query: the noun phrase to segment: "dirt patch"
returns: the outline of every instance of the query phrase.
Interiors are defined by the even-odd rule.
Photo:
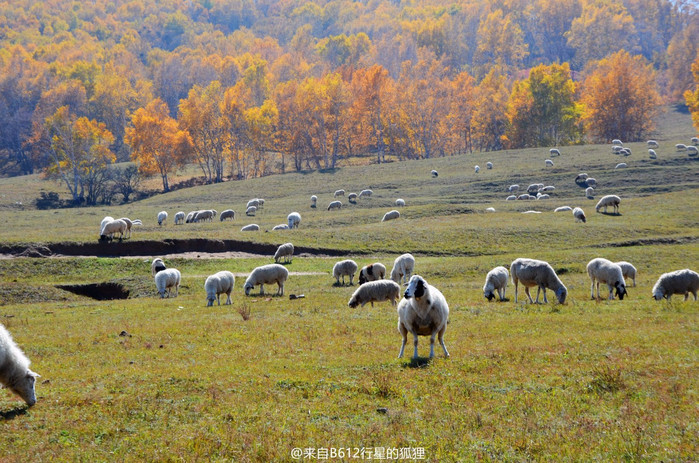
[[[619,242],[599,244],[590,247],[625,247],[636,246],[659,245],[671,245],[691,243],[699,240],[699,238],[695,236],[687,236],[685,237],[659,238],[639,239]]]
[[[92,284],[68,285],[56,285],[57,288],[76,294],[89,297],[98,300],[106,300],[127,299],[130,293],[125,287],[117,283],[96,283]]]

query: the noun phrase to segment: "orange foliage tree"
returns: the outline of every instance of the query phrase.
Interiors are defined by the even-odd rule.
[[[692,64],[691,68],[694,78],[694,90],[687,90],[684,95],[687,104],[691,113],[694,126],[699,133],[699,53],[697,53],[697,57]]]

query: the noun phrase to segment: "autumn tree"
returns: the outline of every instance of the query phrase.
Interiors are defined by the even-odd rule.
[[[168,175],[186,162],[191,151],[192,140],[187,133],[179,128],[176,120],[170,117],[167,104],[163,100],[157,99],[151,102],[144,108],[137,109],[132,117],[132,127],[127,128],[125,140],[132,148],[132,159],[139,164],[139,171],[144,175],[160,174],[163,184],[163,188],[165,192],[169,191]]]
[[[699,52],[691,67],[694,79],[694,90],[687,90],[684,95],[687,105],[692,116],[694,126],[699,132]]]
[[[503,148],[503,137],[507,123],[507,118],[505,112],[508,104],[509,94],[506,84],[506,77],[492,69],[481,82],[476,90],[475,107],[473,118],[473,138],[478,149],[488,151],[499,150]]]
[[[476,89],[475,80],[471,75],[464,71],[458,74],[451,84],[453,88],[449,111],[452,122],[452,129],[451,134],[454,140],[453,144],[455,152],[460,153],[473,152],[473,121],[476,103],[475,98]]]
[[[632,56],[627,52],[622,50],[596,63],[589,72],[583,84],[581,101],[583,105],[583,121],[587,133],[596,139],[608,142],[615,138],[627,141],[639,141],[652,132],[661,101],[655,84],[655,72],[642,56]]]
[[[490,68],[496,68],[498,72],[504,73],[509,70],[521,68],[524,60],[528,53],[523,32],[520,27],[514,20],[512,14],[505,15],[501,9],[497,9],[482,19],[478,29],[477,38],[477,46],[473,61],[474,67],[480,70],[480,75],[484,75]]]
[[[692,73],[691,65],[688,65],[688,59],[699,55],[699,28],[690,26],[685,28],[677,33],[670,42],[667,52],[668,95],[671,101],[681,101],[684,93],[694,88],[694,81]]]
[[[361,136],[367,148],[376,153],[378,163],[383,163],[386,149],[385,138],[387,127],[386,110],[387,101],[393,91],[394,82],[389,75],[387,70],[381,66],[375,65],[368,68],[359,69],[353,74],[351,84],[354,110],[353,114],[361,114]]]

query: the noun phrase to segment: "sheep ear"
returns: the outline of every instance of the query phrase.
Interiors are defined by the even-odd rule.
[[[42,377],[39,374],[30,370],[28,370],[27,375],[36,378]]]

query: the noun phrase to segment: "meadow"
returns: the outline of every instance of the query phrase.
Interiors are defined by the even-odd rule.
[[[473,154],[380,165],[342,167],[332,172],[295,173],[181,190],[120,206],[41,211],[29,205],[39,190],[52,188],[37,177],[0,180],[0,210],[3,244],[96,242],[102,216],[141,218],[144,222],[130,240],[224,239],[340,250],[361,266],[378,261],[390,269],[396,256],[409,251],[416,257],[416,271],[443,292],[451,308],[445,341],[452,357],[428,359],[429,339],[419,338],[419,359],[397,358],[400,343],[395,310],[388,302],[351,310],[346,304],[356,286],[337,286],[330,272],[338,258],[311,254],[294,257],[284,297],[242,293],[244,275],[257,266],[272,262],[271,255],[240,258],[170,257],[165,262],[183,273],[179,297],[159,300],[150,273],[150,255],[136,258],[102,257],[0,258],[0,318],[38,371],[37,404],[29,409],[7,390],[0,393],[0,461],[322,461],[323,449],[343,454],[330,461],[357,461],[382,455],[398,461],[408,448],[430,461],[693,461],[699,453],[699,303],[676,296],[670,301],[652,301],[651,288],[661,273],[687,267],[699,271],[699,162],[674,151],[674,143],[686,142],[693,133],[686,115],[671,113],[661,134],[657,160],[648,159],[644,144],[631,144],[632,157],[612,156],[609,145],[564,147],[553,168],[545,168],[548,148]],[[509,285],[506,302],[487,302],[481,293],[486,271],[524,256],[549,261],[570,292],[566,304],[530,304]],[[640,274],[623,301],[592,300],[585,266],[593,257],[632,261]],[[206,276],[224,268],[237,274],[232,306],[206,306],[203,284]],[[59,289],[59,285],[113,282],[129,290],[129,299],[100,301]],[[176,210],[236,209],[234,222],[172,225]],[[557,187],[550,200],[504,202],[508,185],[542,183]],[[371,187],[375,195],[329,213],[325,208],[339,187],[349,192]],[[607,193],[621,196],[621,215],[594,213],[596,200]],[[584,171],[599,181],[595,199],[587,199],[574,178]],[[266,232],[295,210],[303,216],[299,230]],[[580,206],[586,211],[588,223],[576,223],[570,213],[552,213],[560,205]],[[398,196],[407,201],[397,221],[379,222]],[[255,218],[244,216],[243,206],[252,197],[267,199]],[[158,211],[167,209],[170,221],[160,228],[154,220]],[[242,233],[239,228],[252,221],[261,225],[260,233]],[[305,458],[294,458],[293,448],[308,449]],[[318,209],[309,208],[311,193],[319,196]],[[629,168],[614,169],[623,160]],[[288,294],[306,296],[291,301]]]

